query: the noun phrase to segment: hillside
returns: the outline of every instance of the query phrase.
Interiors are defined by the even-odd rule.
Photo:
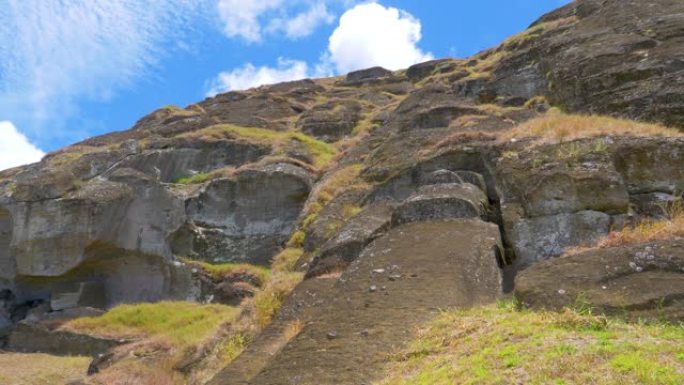
[[[184,108],[166,106],[142,118],[129,130],[92,138],[47,155],[40,163],[0,172],[0,346],[5,368],[34,356],[37,385],[45,368],[63,360],[64,378],[46,377],[50,383],[95,384],[393,384],[622,383],[677,384],[684,378],[683,351],[671,342],[680,338],[684,311],[684,231],[681,197],[684,185],[684,5],[678,0],[579,0],[542,17],[523,32],[471,58],[435,60],[395,72],[376,67],[333,78],[298,81],[221,94]],[[516,308],[501,299],[515,297]],[[0,368],[0,379],[12,378]]]

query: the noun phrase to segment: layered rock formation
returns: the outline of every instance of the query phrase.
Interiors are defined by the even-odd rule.
[[[507,137],[511,129],[560,107],[570,112],[608,114],[684,127],[684,50],[684,5],[679,1],[579,0],[543,17],[523,33],[469,59],[432,61],[394,72],[375,67],[338,78],[298,81],[219,95],[186,108],[165,107],[141,119],[132,129],[87,140],[47,156],[41,163],[0,172],[0,327],[20,321],[30,310],[49,303],[48,313],[83,307],[106,309],[120,303],[177,299],[199,300],[211,297],[187,259],[209,262],[246,262],[265,266],[284,247],[304,249],[296,267],[308,277],[292,298],[306,298],[313,289],[329,302],[287,306],[306,320],[319,320],[288,344],[277,338],[284,325],[276,322],[237,363],[257,362],[244,370],[231,366],[213,382],[226,383],[240,372],[241,383],[284,384],[304,377],[335,384],[325,374],[334,357],[343,357],[349,380],[358,383],[372,379],[371,371],[351,372],[358,361],[375,362],[383,349],[402,342],[405,336],[387,331],[418,324],[439,308],[491,301],[513,287],[513,277],[519,271],[518,292],[531,306],[564,306],[585,290],[588,300],[609,311],[619,305],[649,315],[662,300],[674,304],[667,317],[681,317],[680,293],[664,283],[677,281],[681,268],[677,242],[652,245],[643,265],[632,260],[643,254],[642,246],[555,259],[570,247],[590,245],[611,231],[643,219],[663,217],[662,204],[675,201],[684,187],[684,139],[619,132],[574,139]],[[314,344],[328,349],[313,364],[301,360]],[[364,346],[364,354],[353,356],[348,344]],[[341,313],[356,320],[340,325]],[[616,288],[615,296],[607,295],[602,286]],[[568,284],[561,288],[555,282],[566,275]],[[281,322],[298,317],[282,312]],[[631,261],[643,270],[625,270]],[[282,352],[269,350],[277,339]],[[373,331],[381,320],[388,328]],[[575,275],[577,265],[589,272]]]

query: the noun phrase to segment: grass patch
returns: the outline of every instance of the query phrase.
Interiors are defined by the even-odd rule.
[[[239,275],[248,275],[256,278],[260,285],[263,285],[267,280],[270,275],[270,269],[266,267],[243,263],[233,263],[213,264],[201,261],[197,261],[188,259],[182,259],[183,262],[192,267],[203,271],[215,281],[221,281],[232,276]]]
[[[237,308],[220,305],[202,305],[197,303],[164,301],[163,302],[131,305],[121,305],[112,309],[102,316],[81,318],[70,321],[63,326],[64,329],[111,338],[144,338],[157,337],[169,342],[179,348],[195,345],[213,334],[222,323],[232,320],[238,313]]]
[[[271,144],[274,149],[275,154],[280,154],[288,141],[296,141],[304,145],[307,149],[312,157],[314,166],[318,168],[324,168],[329,165],[338,153],[334,146],[316,139],[300,132],[284,131],[276,131],[267,129],[250,127],[244,127],[228,124],[220,124],[205,128],[201,130],[183,134],[180,136],[191,137],[198,137],[207,140],[217,140],[224,139],[228,137],[236,137],[258,142]]]
[[[78,379],[85,377],[88,367],[92,359],[91,357],[61,357],[44,354],[0,353],[0,383],[8,385],[42,385],[65,384]]]
[[[353,188],[365,186],[364,182],[359,181],[359,176],[363,166],[359,164],[355,164],[343,168],[326,178],[315,192],[315,198],[312,204],[308,208],[307,216],[305,218],[302,227],[304,229],[308,228],[310,224],[314,222],[321,210],[337,196],[344,191]]]
[[[615,135],[622,136],[634,136],[679,137],[683,134],[676,129],[657,124],[640,122],[603,116],[566,114],[553,107],[544,115],[521,124],[503,133],[499,138],[506,140],[534,137],[553,143],[573,140],[582,138]]]
[[[281,273],[294,271],[296,268],[296,264],[303,254],[304,250],[302,248],[290,247],[285,249],[273,258],[271,266],[274,272],[281,272]]]
[[[180,178],[174,182],[177,184],[200,184],[212,180],[219,178],[228,177],[235,175],[236,168],[231,167],[224,168],[205,173],[200,173],[185,177]]]
[[[253,300],[254,312],[254,318],[256,325],[262,328],[268,324],[280,308],[287,295],[300,283],[303,278],[303,273],[287,272],[289,273],[274,273],[262,290],[256,293]]]
[[[512,303],[507,306],[490,306],[468,310],[443,312],[425,328],[418,331],[416,338],[407,348],[393,356],[388,366],[386,378],[377,384],[445,384],[500,384],[504,383],[545,384],[594,384],[598,385],[617,384],[654,384],[673,385],[684,383],[684,362],[679,358],[684,328],[672,325],[627,324],[622,321],[581,314],[569,309],[561,313],[518,310]]]

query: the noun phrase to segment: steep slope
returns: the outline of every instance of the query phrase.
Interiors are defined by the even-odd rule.
[[[526,31],[472,58],[436,60],[395,72],[373,67],[338,78],[297,81],[218,95],[186,108],[165,107],[143,118],[130,130],[93,138],[48,155],[41,163],[0,172],[0,327],[47,321],[91,308],[106,310],[121,303],[153,302],[165,299],[237,303],[255,293],[252,276],[208,277],[195,261],[212,264],[237,261],[266,267],[283,248],[290,259],[285,270],[296,270],[306,276],[282,311],[260,335],[252,329],[253,344],[213,380],[212,384],[357,383],[375,379],[383,362],[381,355],[409,340],[410,329],[433,317],[435,309],[491,302],[513,288],[515,273],[524,270],[554,277],[568,268],[536,264],[563,254],[570,247],[591,245],[613,230],[664,214],[658,208],[676,201],[684,186],[684,142],[678,129],[684,128],[684,50],[684,4],[679,1],[579,0],[543,17]],[[201,349],[174,369],[187,375],[204,357]],[[638,310],[653,310],[665,294],[654,291]],[[651,123],[569,113],[605,113]],[[659,270],[676,280],[682,271]],[[536,275],[526,280],[535,292]],[[291,324],[302,326],[293,338]],[[245,314],[253,310],[246,299]]]

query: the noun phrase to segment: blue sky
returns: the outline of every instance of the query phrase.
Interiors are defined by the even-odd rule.
[[[524,29],[542,14],[569,2],[565,0],[461,0],[439,1],[382,0],[374,2],[351,0],[5,0],[0,9],[0,169],[37,160],[42,154],[94,135],[128,128],[144,115],[168,103],[183,106],[196,102],[213,93],[254,86],[258,84],[304,77],[333,75],[373,65],[396,69],[434,57],[465,57],[497,44],[505,38]]]

